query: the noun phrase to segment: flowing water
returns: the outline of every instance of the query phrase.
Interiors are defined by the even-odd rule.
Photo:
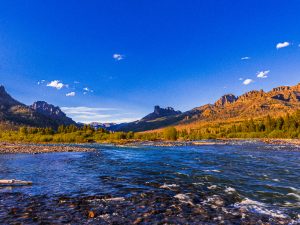
[[[7,224],[20,223],[29,224],[62,223],[81,224],[222,224],[262,224],[266,223],[275,224],[300,224],[300,149],[292,146],[283,146],[267,145],[262,143],[234,142],[232,144],[199,146],[162,147],[146,146],[117,147],[113,146],[91,145],[97,149],[95,152],[75,153],[24,154],[10,154],[0,155],[0,179],[18,179],[34,181],[32,186],[12,187],[0,187],[0,223]]]

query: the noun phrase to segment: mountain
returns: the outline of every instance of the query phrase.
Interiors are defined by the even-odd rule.
[[[228,104],[230,104],[234,102],[239,98],[232,94],[227,94],[223,96],[220,99],[215,102],[215,105],[218,106],[224,106]]]
[[[137,121],[131,123],[121,124],[112,128],[119,131],[143,131],[161,128],[168,126],[183,126],[192,127],[197,125],[202,122],[213,122],[220,121],[224,122],[229,121],[240,120],[261,118],[268,115],[273,116],[278,116],[293,112],[300,108],[300,83],[294,86],[282,86],[274,88],[268,92],[261,90],[255,90],[247,92],[240,96],[236,96],[232,94],[227,94],[218,99],[214,104],[207,104],[182,113],[178,111],[174,111],[172,108],[168,108],[161,110],[156,105],[154,112]]]
[[[39,101],[35,102],[29,107],[36,112],[45,116],[55,121],[57,122],[55,123],[67,125],[75,124],[75,123],[71,118],[67,117],[65,113],[58,107],[48,103],[44,101]]]
[[[263,90],[256,90],[244,93],[244,94],[238,97],[231,95],[228,99],[228,95],[222,97],[212,105],[207,105],[199,107],[193,109],[195,115],[187,121],[184,121],[185,124],[192,123],[195,121],[212,121],[216,120],[237,119],[241,119],[258,118],[263,117],[269,115],[273,116],[277,116],[293,112],[298,109],[300,109],[300,84],[293,86],[283,86],[275,88],[268,92],[264,92]]]
[[[154,112],[153,112],[149,114],[143,118],[141,119],[145,121],[153,120],[164,117],[180,115],[183,112],[179,111],[175,111],[172,107],[162,108],[160,108],[160,106],[155,106],[154,108]]]
[[[23,104],[12,98],[6,91],[4,87],[4,86],[1,85],[0,88],[0,105],[2,108],[6,107],[19,105],[23,105]]]
[[[109,130],[118,131],[142,131],[156,129],[160,128],[164,126],[168,126],[173,124],[183,119],[182,112],[178,111],[175,111],[172,107],[162,108],[158,107],[160,106],[155,106],[153,112],[144,117],[140,120],[129,123],[124,123],[115,125],[108,128]]]
[[[114,124],[104,124],[96,123],[92,125],[114,131],[133,131],[137,132],[158,129],[170,126],[175,126],[194,127],[204,122],[225,122],[230,121],[261,118],[269,115],[274,117],[293,112],[300,108],[300,83],[294,86],[282,86],[274,88],[268,92],[261,90],[255,90],[247,92],[238,97],[233,94],[227,94],[218,99],[214,104],[206,104],[185,112],[175,111],[172,107],[162,108],[155,105],[154,111],[141,119],[130,123]],[[0,86],[0,127],[4,127],[24,125],[42,127],[53,127],[55,128],[61,124],[69,125],[70,124],[76,124],[73,120],[69,118],[57,107],[42,101],[35,102],[32,106],[27,106],[11,97],[5,90],[4,86]]]
[[[102,128],[105,129],[109,129],[111,127],[116,125],[116,123],[103,123],[95,122],[91,122],[89,125],[96,129]]]
[[[14,128],[22,125],[40,127],[51,127],[55,128],[62,124],[68,125],[69,124],[75,124],[75,122],[69,118],[57,107],[55,107],[44,102],[38,102],[30,106],[26,106],[25,104],[21,103],[13,98],[6,92],[5,88],[1,84],[0,89],[0,128]]]

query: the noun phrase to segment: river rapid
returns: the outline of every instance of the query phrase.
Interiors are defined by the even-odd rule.
[[[0,154],[0,179],[19,179],[33,181],[33,186],[0,186],[0,224],[61,224],[65,223],[78,224],[268,224],[300,224],[300,149],[294,146],[286,145],[270,145],[258,142],[248,142],[242,141],[229,144],[194,146],[156,147],[152,146],[127,146],[119,147],[107,145],[87,145],[97,149],[93,152],[75,152],[32,154]]]

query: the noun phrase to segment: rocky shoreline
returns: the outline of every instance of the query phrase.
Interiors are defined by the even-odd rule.
[[[0,202],[0,217],[2,221],[8,224],[115,224],[215,224],[245,224],[249,225],[262,224],[273,224],[294,225],[299,224],[299,220],[296,215],[287,215],[257,206],[257,211],[251,210],[251,206],[239,206],[241,200],[238,196],[234,195],[223,197],[216,195],[206,197],[202,195],[182,194],[178,194],[171,192],[157,194],[157,193],[146,192],[133,194],[128,197],[117,197],[108,195],[104,196],[94,195],[96,196],[77,197],[61,196],[49,199],[44,196],[30,196],[20,193],[0,193],[0,197],[10,201],[4,202]],[[11,202],[14,206],[10,206]]]
[[[132,141],[127,141],[115,143],[104,143],[107,144],[112,144],[119,147],[126,146],[147,146],[166,147],[187,146],[197,146],[218,145],[226,145],[244,143],[251,143],[260,142],[272,145],[289,145],[296,146],[300,147],[300,139],[260,139],[254,138],[256,139],[220,139],[204,140],[182,141],[166,141],[162,140],[156,141],[138,141],[140,140]]]
[[[235,144],[241,142],[261,142],[272,145],[289,145],[300,147],[300,139],[218,139],[214,140],[210,140],[188,141],[127,141],[115,143],[114,142],[110,143],[107,142],[98,144],[110,144],[114,145],[118,147],[139,146],[148,146],[165,147],[188,146],[196,146],[219,145],[226,145]],[[92,147],[88,147],[84,144],[75,146],[67,144],[40,144],[20,143],[16,143],[0,142],[0,154],[15,154],[20,153],[35,154],[42,153],[65,152],[89,152],[96,150]]]
[[[293,145],[300,146],[300,139],[263,139],[262,141],[265,143],[269,144],[280,145],[288,144],[289,145]]]
[[[52,145],[34,144],[30,144],[12,143],[0,142],[0,154],[15,154],[19,153],[36,154],[43,153],[64,152],[88,152],[95,151],[95,149],[90,147],[77,146],[57,145]]]

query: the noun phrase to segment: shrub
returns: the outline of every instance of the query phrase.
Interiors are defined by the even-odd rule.
[[[177,140],[177,131],[175,127],[168,127],[164,129],[163,132],[164,139],[169,140],[173,140],[173,141]]]

